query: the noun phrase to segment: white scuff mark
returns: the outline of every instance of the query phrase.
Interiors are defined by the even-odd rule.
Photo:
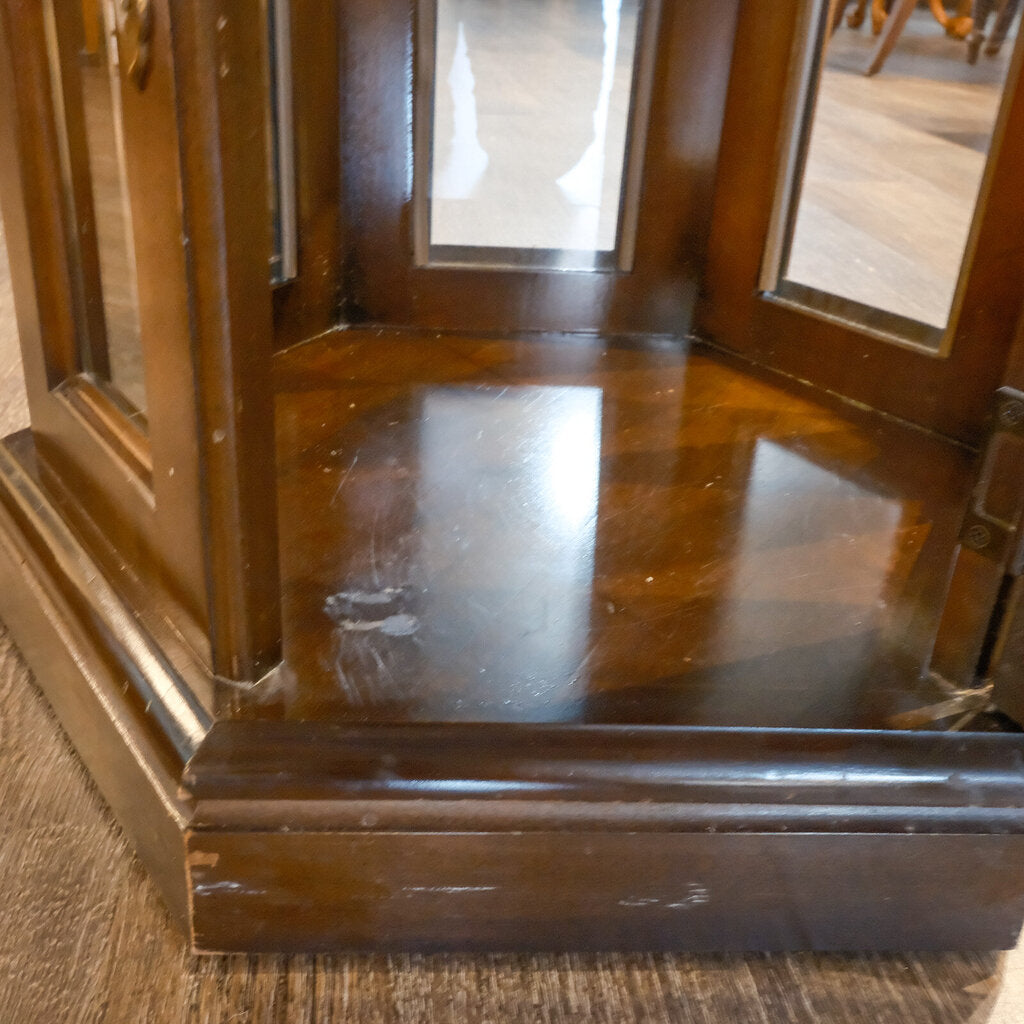
[[[498,886],[405,886],[402,891],[411,894],[429,894],[452,895],[497,891]]]
[[[240,883],[229,881],[219,881],[208,883],[198,883],[193,886],[195,894],[201,896],[217,893],[230,893],[250,895],[264,895],[264,890],[252,889]]]
[[[402,587],[386,587],[378,591],[365,591],[361,590],[343,591],[330,596],[327,600],[328,606],[341,602],[346,602],[354,604],[363,604],[376,605],[389,603],[404,592]]]
[[[329,504],[329,507],[333,507],[342,489],[349,478],[358,461],[358,452],[354,457],[346,472],[345,472],[340,480]]]
[[[705,886],[694,883],[688,887],[687,895],[679,899],[663,899],[659,897],[639,897],[621,900],[617,901],[619,906],[628,907],[640,907],[663,906],[667,909],[686,909],[697,906],[707,905],[710,901],[710,892]]]
[[[338,621],[339,628],[347,632],[365,632],[378,631],[388,636],[398,637],[403,636],[411,636],[419,630],[419,620],[416,616],[404,613],[400,613],[378,620],[365,621],[353,620]]]

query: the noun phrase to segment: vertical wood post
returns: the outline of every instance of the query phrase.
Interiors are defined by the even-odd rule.
[[[173,46],[178,77],[186,254],[189,265],[203,519],[213,671],[232,680],[256,680],[279,661],[281,640],[273,397],[271,379],[273,323],[269,269],[271,238],[267,152],[267,46],[265,13],[259,0],[171,0]]]

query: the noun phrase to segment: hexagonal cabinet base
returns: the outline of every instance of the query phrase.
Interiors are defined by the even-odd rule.
[[[158,636],[144,632],[132,610],[116,603],[91,560],[53,510],[33,473],[31,443],[21,434],[0,450],[0,610],[78,750],[197,951],[380,949],[652,949],[703,950],[1008,948],[1014,944],[1024,912],[1024,788],[1017,736],[864,732],[462,724],[382,726],[216,720],[205,715]]]

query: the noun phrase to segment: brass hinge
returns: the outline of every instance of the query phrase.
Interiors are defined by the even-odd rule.
[[[960,531],[960,541],[963,546],[1005,566],[1008,573],[1020,575],[1024,566],[1024,548],[1019,539],[1021,516],[1024,511],[1024,392],[1008,387],[1001,387],[996,393],[996,405],[977,483]]]

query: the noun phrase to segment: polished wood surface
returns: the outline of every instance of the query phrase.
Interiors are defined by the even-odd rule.
[[[136,261],[139,271],[140,322],[146,339],[144,358],[151,422],[147,439],[127,416],[92,415],[88,404],[70,397],[80,386],[82,325],[75,323],[73,244],[62,192],[59,135],[65,130],[54,107],[42,12],[38,5],[15,3],[0,11],[0,43],[8,56],[1,60],[4,146],[0,150],[0,184],[16,299],[29,404],[39,452],[66,515],[85,532],[101,524],[106,540],[95,549],[105,560],[106,571],[130,592],[133,586],[159,597],[160,615],[174,622],[195,649],[210,655],[199,507],[199,470],[193,452],[196,431],[188,290],[182,232],[176,101],[169,37],[161,34],[154,49],[154,65],[145,93],[123,90],[128,182],[134,202],[145,200],[144,214],[134,215]]]
[[[196,409],[192,435],[178,436],[179,453],[185,439],[195,442],[195,468],[201,480],[197,502],[202,525],[202,551],[209,611],[210,667],[216,675],[236,681],[255,681],[280,661],[280,622],[276,503],[267,494],[267,468],[273,461],[273,397],[269,388],[274,316],[269,285],[269,217],[252,216],[252,210],[268,211],[267,107],[262,101],[269,91],[264,10],[255,3],[249,17],[241,16],[230,3],[191,4],[178,11],[175,59],[185,97],[181,110],[183,174],[189,188],[183,218],[191,253],[190,303]],[[166,462],[157,469],[173,477],[174,463]]]
[[[732,1024],[737,1019],[860,1024],[866,1019],[904,1024],[967,1023],[1018,1024],[1024,983],[1019,954],[719,955],[580,954],[487,956],[341,955],[192,957],[171,924],[156,889],[133,854],[6,635],[0,639],[0,689],[3,731],[0,746],[0,798],[7,821],[0,847],[0,932],[3,936],[0,1000],[12,1020],[30,1024],[79,1019],[173,1022],[279,1019],[304,1022],[429,1019],[443,1022],[486,1019],[619,1022],[633,1017],[659,1024],[695,1016],[714,1024]],[[5,432],[25,426],[28,417],[19,388],[11,298],[5,288],[0,254],[0,342],[3,346],[0,407]]]
[[[237,832],[222,827],[190,837],[196,945],[202,950],[376,949],[415,950],[732,950],[848,949],[856,934],[874,934],[885,948],[943,949],[1014,943],[1024,896],[999,890],[981,878],[1004,878],[1024,852],[1024,836],[850,836],[840,845],[821,835],[715,835],[697,832],[628,833],[557,831],[438,835],[438,831],[372,831],[291,835],[280,829]],[[923,870],[950,895],[946,906],[908,901]],[[282,908],[270,928],[259,928],[261,904]],[[969,880],[961,877],[965,862],[979,869]],[[978,913],[979,902],[994,901],[989,913]]]
[[[923,738],[894,726],[944,695],[924,677],[971,475],[971,455],[954,444],[680,341],[704,263],[736,4],[697,20],[686,4],[666,4],[657,52],[646,182],[633,275],[451,274],[410,265],[410,5],[346,4],[341,56],[340,120],[304,152],[317,154],[304,186],[326,182],[335,137],[340,141],[345,214],[314,240],[306,279],[272,297],[268,276],[265,41],[258,3],[155,0],[154,66],[145,90],[123,85],[130,192],[147,216],[137,218],[141,324],[151,416],[148,443],[119,446],[74,404],[76,323],[65,267],[70,248],[54,154],[62,127],[52,108],[42,21],[31,3],[4,0],[0,25],[8,61],[0,165],[17,257],[34,428],[0,449],[0,608],[45,679],[54,703],[202,950],[446,947],[875,948],[1012,944],[1023,911],[1021,736],[1005,718],[981,714],[951,737],[938,717]],[[1019,281],[988,279],[976,327],[1012,313]],[[276,312],[280,348],[335,310],[365,322],[271,354]],[[1006,256],[1005,235],[980,233],[978,258],[991,268]],[[889,404],[909,418],[946,400],[939,392]],[[327,187],[303,214],[302,247],[333,194]],[[1005,183],[988,217],[1017,209]],[[526,335],[523,327],[556,325],[577,333]],[[825,386],[841,352],[809,378]],[[496,328],[491,336],[453,334],[466,324]],[[419,323],[406,334],[371,322]],[[873,380],[900,369],[887,355]]]
[[[971,456],[960,448],[869,414],[816,401],[809,390],[757,378],[705,351],[676,343],[546,336],[517,341],[350,329],[287,353],[277,360],[281,530],[287,677],[251,701],[252,714],[359,721],[454,720],[689,723],[737,726],[882,727],[887,716],[930,701],[921,685],[970,480]]]

